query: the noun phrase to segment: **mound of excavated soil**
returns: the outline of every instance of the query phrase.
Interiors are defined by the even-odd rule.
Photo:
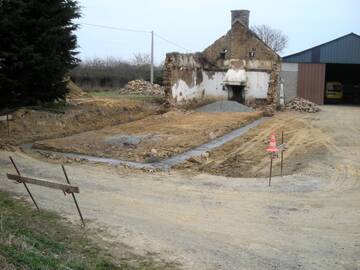
[[[78,98],[88,96],[88,94],[84,91],[72,81],[70,79],[67,84],[67,88],[69,89],[69,93],[67,94],[67,98],[73,99],[74,98]]]
[[[235,101],[225,100],[221,101],[218,101],[204,106],[197,109],[196,111],[201,112],[251,112],[255,111],[251,108]]]
[[[23,108],[18,110],[12,114],[13,120],[9,122],[10,133],[9,137],[7,133],[6,121],[0,121],[0,146],[6,144],[19,144],[26,142],[42,139],[57,137],[101,128],[122,123],[130,122],[157,113],[157,107],[152,104],[134,100],[122,99],[92,98],[79,98],[70,106],[66,106],[63,113],[57,113],[44,110],[35,110],[28,108]]]

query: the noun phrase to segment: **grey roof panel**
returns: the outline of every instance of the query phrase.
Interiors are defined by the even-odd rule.
[[[331,63],[354,64],[360,64],[360,36],[353,33],[344,36],[326,43],[295,54],[283,57],[283,62],[298,63]]]
[[[311,62],[312,57],[312,53],[311,50],[309,50],[301,53],[292,55],[293,56],[284,57],[283,60],[285,62],[299,63],[304,62],[306,63]]]

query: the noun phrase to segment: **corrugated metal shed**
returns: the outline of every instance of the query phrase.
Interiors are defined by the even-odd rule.
[[[316,103],[320,105],[324,104],[324,96],[325,76],[326,64],[299,63],[298,82],[298,96],[306,99]]]
[[[350,34],[344,36],[326,43],[292,55],[287,56],[282,58],[283,62],[294,63],[327,63],[350,64],[360,64],[360,36],[351,32]]]

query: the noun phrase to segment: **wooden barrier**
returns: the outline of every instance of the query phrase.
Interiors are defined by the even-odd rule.
[[[12,174],[7,174],[7,178],[12,181],[23,184],[37,209],[40,210],[34,198],[27,185],[27,184],[31,184],[40,186],[53,189],[61,190],[65,194],[71,194],[82,222],[82,223],[85,228],[85,223],[79,206],[74,193],[80,193],[79,187],[71,185],[69,178],[67,174],[64,166],[62,164],[62,168],[67,184],[60,183],[49,180],[42,179],[22,176],[13,158],[10,155],[10,159],[18,175]]]
[[[66,184],[57,183],[52,181],[41,179],[32,178],[19,175],[7,174],[8,179],[11,180],[15,181],[19,183],[25,183],[37,185],[53,189],[59,189],[67,193],[79,193],[79,187],[73,186]]]

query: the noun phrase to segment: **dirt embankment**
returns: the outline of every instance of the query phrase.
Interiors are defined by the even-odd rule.
[[[41,149],[75,153],[142,162],[148,162],[162,159],[185,151],[214,139],[261,117],[262,113],[258,112],[236,113],[218,113],[214,114],[195,112],[187,112],[173,111],[162,115],[151,116],[140,120],[125,124],[109,127],[99,130],[83,133],[68,137],[37,142],[34,146]]]
[[[320,158],[327,150],[329,139],[322,131],[311,124],[311,115],[292,112],[280,113],[251,130],[247,134],[225,144],[209,153],[209,158],[205,159],[204,158],[193,161],[188,161],[175,167],[178,169],[186,169],[192,171],[205,172],[216,175],[223,175],[231,177],[254,177],[267,176],[269,172],[269,156],[265,150],[268,144],[270,134],[275,132],[277,139],[278,146],[280,144],[281,132],[284,131],[287,149],[284,153],[284,174],[290,174],[303,167],[313,160]],[[279,176],[280,170],[280,158],[274,160],[274,174]]]
[[[64,136],[77,133],[101,128],[140,119],[157,112],[157,107],[153,104],[140,101],[124,99],[90,98],[72,99],[70,104],[66,106],[59,111],[55,112],[51,110],[43,109],[32,109],[26,108],[20,109],[12,114],[13,119],[10,123],[10,136],[8,136],[6,121],[0,122],[0,146],[13,145],[18,145],[23,143],[37,140]]]

